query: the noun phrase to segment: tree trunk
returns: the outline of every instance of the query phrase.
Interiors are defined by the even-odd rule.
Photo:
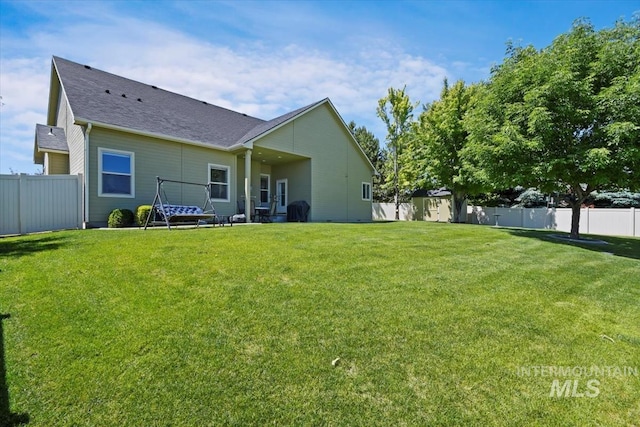
[[[395,214],[395,220],[400,220],[399,211],[399,194],[398,163],[398,159],[397,146],[394,150],[394,180]]]
[[[581,201],[574,201],[571,205],[572,211],[571,228],[570,237],[573,239],[579,239],[580,237],[579,233],[579,229],[581,209]]]
[[[463,213],[462,210],[464,203],[466,199],[466,194],[460,194],[453,191],[453,212],[452,223],[462,223],[466,222],[466,212]]]
[[[580,237],[579,231],[581,208],[582,205],[590,194],[596,189],[589,185],[585,185],[585,189],[580,184],[573,186],[570,190],[571,196],[569,200],[572,210],[571,230],[570,237],[574,239],[579,239]]]
[[[395,220],[399,220],[400,219],[399,212],[399,203],[398,190],[396,186],[395,199]]]

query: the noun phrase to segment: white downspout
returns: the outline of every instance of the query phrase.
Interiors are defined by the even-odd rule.
[[[93,123],[89,122],[86,127],[84,145],[84,183],[83,187],[84,193],[84,228],[86,229],[88,225],[89,221],[89,176],[88,172],[89,168],[89,136],[92,129],[92,124]]]

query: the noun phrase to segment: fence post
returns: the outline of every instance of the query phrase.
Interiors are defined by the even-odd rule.
[[[77,219],[76,221],[78,229],[87,229],[86,225],[84,221],[84,192],[82,174],[76,174],[76,182],[77,188],[76,186],[78,208],[76,212],[77,212]]]
[[[630,231],[630,235],[635,237],[636,236],[635,231],[635,209],[636,208],[632,207],[630,209],[631,218],[630,225],[631,227]]]
[[[19,229],[19,234],[25,234],[25,229],[27,229],[27,220],[26,215],[27,209],[24,208],[27,202],[27,182],[26,184],[27,174],[21,173],[19,177],[18,184],[18,207]]]

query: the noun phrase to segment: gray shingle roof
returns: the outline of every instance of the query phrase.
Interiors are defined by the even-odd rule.
[[[144,132],[226,148],[239,143],[242,138],[258,126],[267,123],[263,120],[145,84],[54,56],[53,62],[74,115],[76,119],[101,123]]]
[[[69,152],[64,129],[59,127],[43,125],[44,124],[36,124],[36,133],[35,137],[36,141],[36,145],[39,150],[49,151]]]
[[[436,189],[431,190],[419,189],[413,192],[411,196],[412,198],[417,197],[442,197],[451,196],[452,192],[443,187],[442,188]]]

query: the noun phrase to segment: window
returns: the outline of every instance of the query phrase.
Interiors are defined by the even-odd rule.
[[[223,201],[229,201],[229,177],[230,175],[228,166],[209,164],[209,176],[210,194],[212,199]]]
[[[365,182],[363,182],[362,185],[362,200],[370,201],[371,199],[371,183]]]
[[[262,174],[260,176],[260,203],[264,206],[269,205],[270,201],[270,175]]]
[[[99,171],[98,176],[99,196],[104,197],[134,197],[134,153],[122,151],[98,148],[98,155]]]

